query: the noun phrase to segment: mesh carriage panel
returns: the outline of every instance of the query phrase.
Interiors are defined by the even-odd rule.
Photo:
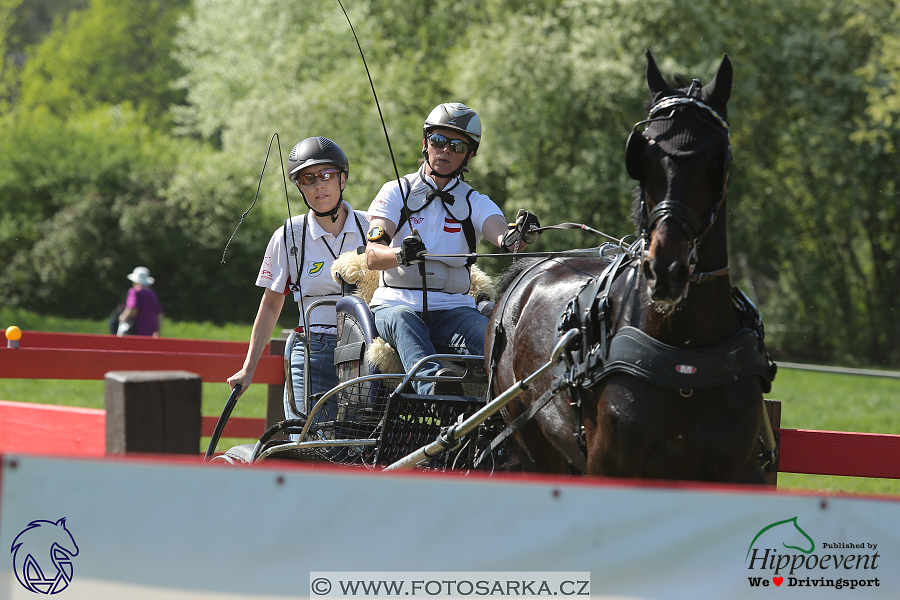
[[[457,423],[461,414],[468,418],[486,404],[483,398],[442,396],[438,397],[413,394],[395,394],[389,399],[381,438],[376,459],[378,464],[388,465],[432,442],[440,435],[442,429]],[[504,424],[499,415],[495,415],[462,440],[459,447],[441,452],[425,466],[431,469],[464,469],[471,468],[479,453],[489,446],[490,442],[503,428]],[[489,470],[505,462],[507,458],[505,449],[501,446],[489,457],[479,467]]]
[[[373,439],[378,437],[382,423],[387,394],[379,381],[362,381],[342,388],[319,403],[321,395],[311,397],[310,424],[305,441],[317,441],[326,442],[336,440]],[[340,385],[360,377],[375,374],[364,359],[366,349],[375,337],[374,323],[368,306],[357,296],[345,296],[338,301],[336,307],[338,340],[334,358],[334,365]],[[304,450],[310,457],[344,463],[371,463],[375,447],[347,445]]]

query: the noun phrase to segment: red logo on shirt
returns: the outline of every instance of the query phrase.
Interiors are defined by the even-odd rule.
[[[263,261],[263,265],[258,276],[262,279],[269,280],[273,280],[273,274],[271,270],[273,264],[271,256],[266,256]]]
[[[461,226],[460,222],[449,216],[445,218],[444,231],[451,233],[457,233],[461,231]]]
[[[413,223],[417,225],[421,224],[424,220],[424,217],[421,217],[411,216],[410,219]]]

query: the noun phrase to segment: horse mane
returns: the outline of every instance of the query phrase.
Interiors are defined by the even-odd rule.
[[[520,273],[539,261],[544,260],[539,258],[520,258],[515,261],[500,274],[499,279],[496,285],[495,300],[499,299],[516,279]]]
[[[639,237],[641,235],[642,211],[642,194],[640,184],[632,189],[632,202],[630,215],[635,228],[635,235]]]

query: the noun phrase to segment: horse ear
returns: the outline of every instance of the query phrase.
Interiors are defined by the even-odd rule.
[[[647,79],[651,97],[671,87],[669,85],[665,80],[658,68],[656,63],[649,48],[645,52],[647,60]]]
[[[643,136],[641,131],[635,130],[630,134],[626,143],[626,170],[629,176],[633,179],[639,181],[643,180],[643,154],[648,144],[647,139]]]
[[[703,88],[704,94],[710,104],[719,109],[724,111],[731,94],[733,78],[733,70],[731,62],[726,53],[714,78]]]

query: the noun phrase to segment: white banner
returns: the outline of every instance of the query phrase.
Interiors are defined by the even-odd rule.
[[[516,598],[564,596],[590,597],[590,572],[459,572],[434,571],[426,572],[310,572],[310,597],[344,598],[365,597],[388,598],[458,598],[498,596],[508,598]]]
[[[784,599],[895,598],[900,585],[900,501],[758,491],[746,488],[671,487],[568,478],[483,477],[413,473],[394,474],[269,463],[250,469],[174,460],[79,459],[5,455],[0,483],[0,582],[0,599],[29,599],[58,590],[57,598],[111,599],[308,598],[315,578],[349,573],[382,574],[461,574],[474,582],[473,574],[487,573],[525,582],[535,574],[589,574],[591,598],[719,600],[768,597],[775,588]],[[465,596],[470,587],[439,589],[422,583],[416,593],[433,597]],[[497,595],[536,588],[493,588]]]

